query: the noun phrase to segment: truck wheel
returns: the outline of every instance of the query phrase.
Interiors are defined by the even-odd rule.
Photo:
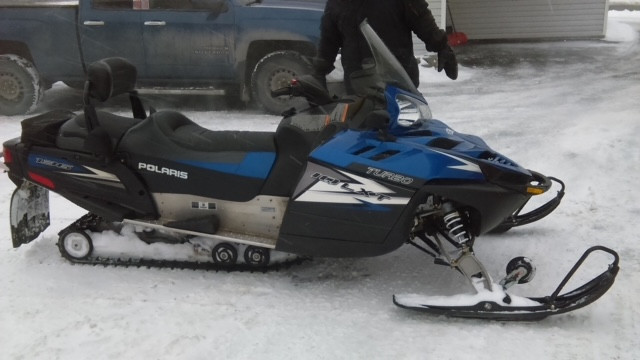
[[[251,81],[251,86],[254,99],[268,112],[274,114],[280,114],[284,111],[292,107],[299,108],[306,105],[306,100],[302,98],[292,98],[288,96],[282,96],[274,98],[271,95],[271,91],[279,89],[288,86],[292,79],[311,72],[312,70],[311,64],[304,59],[299,53],[292,51],[279,51],[268,54],[258,62],[252,74]]]
[[[15,55],[2,55],[0,58],[0,114],[7,115],[13,115],[24,114],[33,111],[43,96],[43,88],[41,85],[40,76],[32,63],[25,59]]]

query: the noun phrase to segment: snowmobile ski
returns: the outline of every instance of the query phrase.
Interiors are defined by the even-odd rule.
[[[448,317],[475,318],[505,321],[534,321],[541,320],[550,316],[564,313],[579,309],[592,303],[602,296],[613,284],[619,268],[619,257],[616,252],[603,246],[594,246],[585,251],[577,262],[550,296],[525,298],[507,294],[505,290],[494,285],[493,291],[480,290],[477,294],[469,295],[460,295],[448,297],[424,296],[410,294],[393,296],[393,303],[400,307]],[[571,291],[560,294],[563,288],[590,254],[596,251],[602,251],[610,254],[615,258],[605,271],[585,284]]]

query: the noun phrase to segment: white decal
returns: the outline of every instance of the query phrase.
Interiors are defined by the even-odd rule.
[[[175,177],[182,179],[188,179],[188,173],[186,172],[159,166],[157,165],[144,163],[140,162],[138,165],[138,169],[140,169],[159,174],[162,174]]]
[[[305,192],[295,199],[296,201],[330,203],[353,204],[360,204],[364,203],[388,205],[403,205],[409,202],[410,199],[405,197],[394,197],[395,192],[388,188],[372,180],[344,172],[340,172],[352,180],[350,181],[341,180],[316,172],[310,176],[318,181]]]
[[[449,166],[449,168],[473,172],[482,173],[480,167],[476,164],[462,158],[443,152],[432,149],[430,149],[430,150],[446,156],[463,163],[463,165],[451,166]]]

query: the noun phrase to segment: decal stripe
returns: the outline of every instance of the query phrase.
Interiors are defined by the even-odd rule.
[[[210,170],[242,176],[254,178],[265,179],[268,175],[276,158],[276,154],[272,152],[250,152],[252,153],[247,153],[241,163],[212,163],[200,161],[181,161],[181,163]]]
[[[397,194],[390,189],[372,180],[342,171],[338,171],[348,179],[346,180],[340,180],[317,173],[310,175],[318,179],[299,196],[294,201],[345,204],[367,204],[380,206],[383,205],[404,205],[408,203],[411,198],[403,197],[393,197]]]
[[[482,173],[481,169],[480,169],[479,165],[459,157],[455,156],[451,154],[435,150],[436,149],[429,149],[432,151],[443,155],[449,157],[462,163],[464,164],[462,165],[452,166],[448,166],[449,168],[478,173]]]

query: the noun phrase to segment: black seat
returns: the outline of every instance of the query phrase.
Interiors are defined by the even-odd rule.
[[[165,138],[183,149],[201,152],[275,152],[273,133],[263,132],[235,131],[212,131],[197,124],[182,114],[175,111],[166,110],[156,112],[135,129],[135,133],[151,136],[157,136],[161,134]]]
[[[85,141],[88,135],[85,116],[84,114],[80,114],[67,121],[60,127],[58,135],[56,139],[56,146],[63,149],[79,151],[85,150]],[[97,111],[96,113],[102,127],[108,135],[112,146],[111,150],[113,151],[124,134],[127,130],[141,121],[140,119],[125,117],[112,114],[107,112]]]
[[[149,186],[149,191],[157,193],[178,193],[238,202],[248,201],[259,195],[277,153],[273,132],[226,131],[210,131],[198,125],[180,113],[166,110],[154,113],[127,131],[119,143],[117,153],[125,155],[129,163],[138,168],[142,165],[150,164],[161,168],[184,172],[184,178],[173,176],[160,175],[155,171],[142,171],[138,172]]]

